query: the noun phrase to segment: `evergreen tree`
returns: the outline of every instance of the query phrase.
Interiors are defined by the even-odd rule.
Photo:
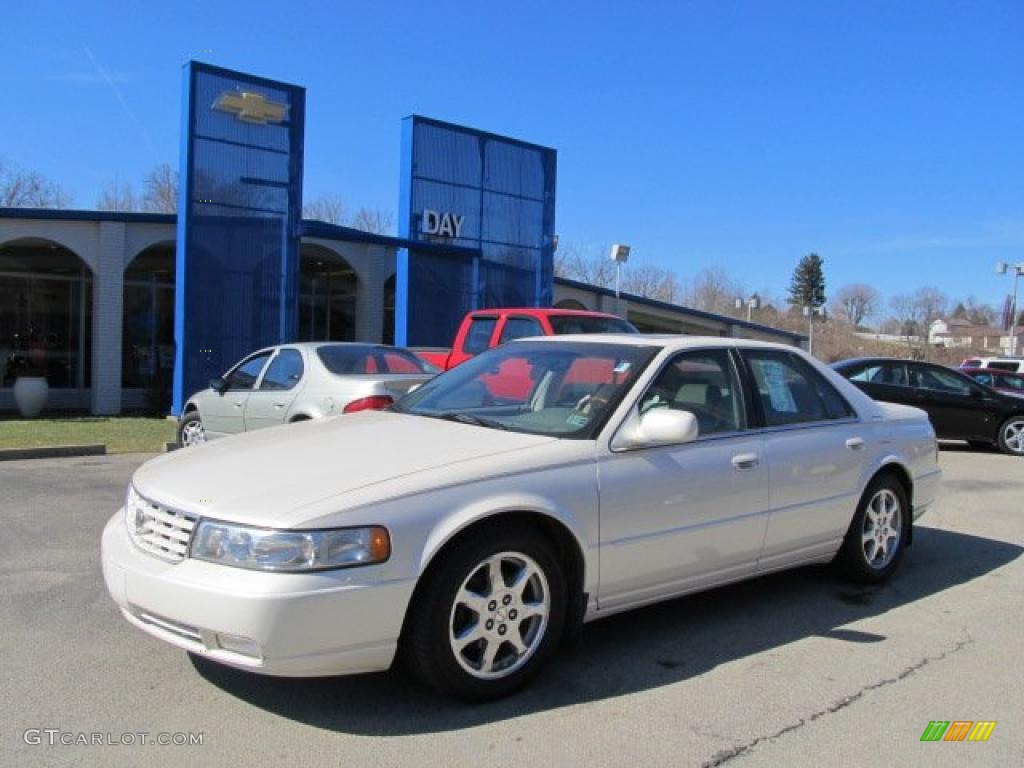
[[[823,270],[823,259],[815,253],[810,253],[802,258],[795,269],[790,283],[788,302],[795,307],[807,306],[817,308],[824,305],[826,300],[825,289],[825,280]]]

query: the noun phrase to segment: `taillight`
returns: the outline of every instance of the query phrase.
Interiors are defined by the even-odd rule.
[[[380,410],[392,405],[394,401],[390,396],[384,395],[377,395],[363,398],[352,401],[345,406],[343,410],[343,415],[365,410]]]

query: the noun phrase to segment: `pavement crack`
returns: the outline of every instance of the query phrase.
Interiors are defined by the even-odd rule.
[[[926,657],[907,667],[894,677],[884,679],[864,686],[854,693],[833,702],[824,708],[813,713],[768,735],[758,736],[747,742],[718,752],[702,764],[702,768],[716,768],[751,751],[760,743],[772,741],[797,730],[815,721],[844,709],[874,690],[900,682],[930,664],[942,661],[949,656],[958,652],[974,642],[973,637],[969,636],[959,641],[952,647],[937,656]]]

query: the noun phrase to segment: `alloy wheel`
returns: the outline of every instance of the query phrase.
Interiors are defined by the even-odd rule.
[[[548,626],[551,609],[551,596],[547,579],[542,569],[531,557],[517,552],[504,552],[490,556],[473,568],[456,593],[449,620],[449,641],[452,652],[461,667],[474,678],[492,680],[511,675],[524,666],[540,646]]]
[[[184,447],[192,447],[201,444],[205,442],[205,431],[201,421],[191,421],[184,425],[182,429],[182,443]]]
[[[862,549],[866,565],[875,570],[882,570],[891,562],[901,544],[902,526],[902,510],[900,500],[893,491],[887,488],[882,488],[872,497],[865,510],[862,533]]]
[[[1017,454],[1024,454],[1024,419],[1011,419],[1005,423],[1002,429],[1002,440],[1008,451]]]

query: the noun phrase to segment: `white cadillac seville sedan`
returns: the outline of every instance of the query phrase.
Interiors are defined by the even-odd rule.
[[[155,458],[136,470],[123,505],[102,533],[102,562],[107,588],[129,622],[160,639],[227,665],[271,675],[316,676],[387,669],[398,656],[424,683],[470,700],[505,695],[528,681],[581,623],[645,604],[786,568],[832,561],[854,579],[879,583],[895,570],[912,538],[912,523],[935,498],[940,478],[934,433],[923,411],[873,401],[836,373],[792,347],[731,339],[667,336],[611,335],[520,340],[489,351],[423,385],[387,411],[359,413],[241,435]]]

